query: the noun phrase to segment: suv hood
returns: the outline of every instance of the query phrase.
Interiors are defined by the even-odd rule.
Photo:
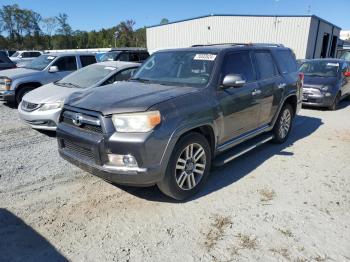
[[[35,89],[26,94],[22,99],[28,102],[38,104],[47,103],[51,103],[59,101],[64,101],[68,96],[77,91],[79,91],[82,89],[78,88],[72,88],[60,86],[55,85],[54,83],[50,83],[50,84],[45,85]]]
[[[72,94],[66,103],[71,106],[89,110],[101,112],[104,115],[108,115],[116,113],[138,112],[145,111],[152,106],[159,103],[173,98],[179,96],[198,91],[198,88],[192,87],[188,87],[168,86],[157,84],[151,84],[136,82],[131,82],[122,82],[115,84],[103,86],[96,89],[92,89]]]
[[[0,72],[0,77],[7,77],[13,80],[20,78],[26,77],[35,74],[41,73],[42,71],[35,70],[31,69],[23,68],[17,68],[13,69],[3,70]]]

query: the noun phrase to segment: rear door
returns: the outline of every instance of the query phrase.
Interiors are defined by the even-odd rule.
[[[227,54],[224,59],[221,71],[222,78],[221,83],[224,77],[229,74],[240,74],[242,78],[246,80],[246,84],[237,88],[233,87],[229,88],[218,87],[217,96],[223,116],[223,133],[221,134],[222,140],[218,143],[223,143],[247,132],[256,129],[258,126],[258,119],[260,110],[260,106],[256,100],[255,93],[259,87],[256,81],[256,76],[252,61],[252,59],[250,51],[241,51],[237,52],[231,52]]]
[[[269,50],[254,50],[255,57],[255,61],[256,69],[258,77],[258,83],[261,93],[257,95],[256,99],[259,103],[261,108],[259,118],[259,127],[270,123],[273,117],[277,110],[283,96],[283,92],[286,85],[283,78],[280,74],[276,65],[274,58]]]

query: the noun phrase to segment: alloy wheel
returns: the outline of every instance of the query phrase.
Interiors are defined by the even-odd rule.
[[[287,135],[289,131],[291,125],[291,121],[292,117],[290,111],[287,109],[285,109],[280,120],[280,122],[279,135],[281,139],[284,139]]]

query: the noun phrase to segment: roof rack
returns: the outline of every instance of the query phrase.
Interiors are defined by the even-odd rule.
[[[217,43],[215,44],[196,44],[191,46],[191,47],[214,46],[226,45],[235,46],[239,45],[244,46],[264,46],[269,47],[267,46],[280,47],[284,47],[284,45],[283,44],[267,43]]]

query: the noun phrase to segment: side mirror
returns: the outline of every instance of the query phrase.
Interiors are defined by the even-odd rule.
[[[345,73],[344,71],[344,76],[346,77],[350,77],[350,71],[346,71]]]
[[[60,71],[59,70],[57,66],[51,66],[48,71],[48,72],[53,73]]]
[[[222,85],[224,88],[235,87],[241,87],[246,84],[246,80],[239,74],[228,74],[230,75],[226,75],[223,80]]]

